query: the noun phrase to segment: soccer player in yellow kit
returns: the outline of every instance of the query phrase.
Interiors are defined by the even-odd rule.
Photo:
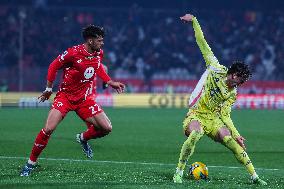
[[[221,143],[233,152],[236,158],[247,170],[251,176],[252,183],[263,185],[267,185],[267,183],[259,178],[245,150],[244,139],[239,133],[235,127],[230,117],[231,107],[235,101],[237,92],[236,88],[248,80],[251,74],[247,65],[242,62],[235,62],[228,68],[220,64],[214,55],[206,41],[200,26],[196,18],[192,14],[187,14],[179,18],[184,22],[192,22],[196,40],[206,63],[206,70],[203,74],[196,87],[192,93],[189,100],[189,110],[185,119],[183,122],[184,133],[188,138],[184,143],[181,150],[178,164],[173,179],[174,183],[182,183],[182,176],[188,159],[194,152],[195,145],[199,140],[205,134],[214,140]]]

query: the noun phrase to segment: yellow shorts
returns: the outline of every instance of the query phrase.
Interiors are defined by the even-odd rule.
[[[220,128],[225,126],[221,119],[215,114],[202,113],[194,112],[193,110],[189,110],[186,117],[183,122],[183,127],[184,131],[186,130],[190,122],[194,120],[198,121],[203,129],[206,135],[215,140],[217,135]]]

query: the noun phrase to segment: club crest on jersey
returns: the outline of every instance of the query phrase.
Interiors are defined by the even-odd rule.
[[[93,76],[95,72],[93,67],[89,67],[85,70],[84,75],[84,77],[87,79],[89,79]]]
[[[63,60],[64,60],[64,58],[68,53],[68,51],[64,51],[64,53],[60,55],[60,59]]]

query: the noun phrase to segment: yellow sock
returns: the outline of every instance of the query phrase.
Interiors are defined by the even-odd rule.
[[[223,140],[224,145],[233,152],[237,160],[246,167],[247,170],[252,176],[255,172],[255,170],[253,165],[252,164],[251,159],[250,161],[249,157],[242,147],[230,136],[225,136]]]
[[[184,143],[181,150],[179,160],[177,167],[177,171],[182,174],[182,173],[185,168],[188,158],[193,154],[195,147],[196,142],[203,136],[203,133],[196,131],[192,131],[188,138],[187,139]]]

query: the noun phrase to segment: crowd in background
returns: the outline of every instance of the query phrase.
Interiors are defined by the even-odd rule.
[[[102,25],[106,31],[104,51],[105,55],[105,63],[108,67],[111,75],[118,79],[140,79],[147,82],[156,79],[190,80],[199,78],[205,67],[203,59],[194,37],[194,33],[191,25],[180,22],[179,18],[184,12],[160,9],[144,9],[134,4],[131,8],[93,8],[47,7],[40,5],[32,7],[0,6],[0,35],[1,39],[0,48],[0,75],[1,83],[6,83],[12,90],[16,90],[19,77],[19,61],[23,66],[24,70],[23,76],[25,83],[26,90],[42,90],[48,66],[55,57],[69,47],[83,42],[81,36],[81,29],[88,24]],[[200,10],[195,10],[194,13],[198,19],[208,43],[221,64],[228,66],[235,60],[242,60],[249,64],[253,72],[253,80],[284,80],[284,13],[280,11],[268,12],[263,12],[244,10],[231,11],[221,10],[216,11]],[[20,61],[21,53],[21,35],[23,40],[22,57]]]

